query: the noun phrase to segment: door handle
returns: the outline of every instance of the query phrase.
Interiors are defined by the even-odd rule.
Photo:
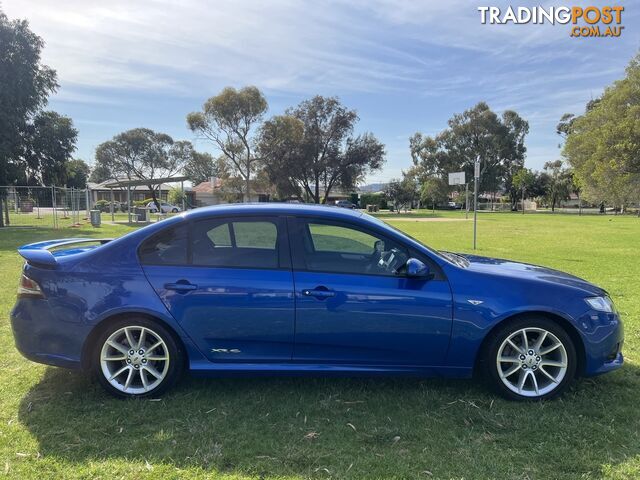
[[[335,292],[329,290],[325,287],[317,287],[314,289],[306,289],[301,291],[304,296],[312,296],[318,299],[324,299],[336,296],[335,295]]]
[[[197,285],[189,283],[188,281],[179,281],[175,283],[167,283],[163,286],[169,290],[184,291],[196,290],[198,288]]]

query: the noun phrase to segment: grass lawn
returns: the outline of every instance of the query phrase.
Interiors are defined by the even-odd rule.
[[[640,478],[640,261],[640,219],[634,217],[496,214],[484,213],[479,216],[479,254],[537,263],[572,272],[608,289],[625,321],[627,365],[620,371],[598,378],[581,380],[560,400],[531,404],[511,403],[496,397],[475,381],[424,379],[345,379],[271,378],[249,379],[187,379],[160,400],[124,401],[111,398],[84,375],[34,364],[22,358],[14,348],[8,319],[22,262],[14,249],[20,244],[64,236],[118,236],[132,227],[108,225],[61,230],[16,228],[0,231],[0,262],[4,285],[0,292],[0,473],[13,478],[390,478],[540,479],[553,478]],[[435,248],[471,252],[472,222],[415,222],[415,214],[394,220],[392,224]],[[443,216],[463,218],[465,213],[451,212]]]

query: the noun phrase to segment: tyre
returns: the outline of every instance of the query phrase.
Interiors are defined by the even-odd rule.
[[[153,208],[148,211],[151,213],[157,213],[157,209]]]
[[[575,345],[565,330],[555,322],[543,316],[526,316],[508,322],[496,332],[489,341],[484,352],[482,369],[495,390],[506,398],[514,400],[536,400],[552,398],[564,392],[574,380],[577,367],[577,357]]]
[[[178,213],[178,209],[176,208],[174,208],[170,211],[173,213]]]
[[[111,394],[118,397],[137,397],[158,396],[174,385],[182,375],[185,358],[184,353],[169,331],[158,323],[143,317],[132,317],[110,323],[99,336],[96,345],[94,361],[94,372],[102,386]]]

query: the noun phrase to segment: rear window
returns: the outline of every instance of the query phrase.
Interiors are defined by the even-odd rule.
[[[141,263],[145,264],[162,265],[187,265],[188,237],[186,225],[178,225],[178,226],[165,229],[151,237],[142,244],[139,250],[139,256]]]
[[[196,222],[193,227],[192,246],[192,261],[194,265],[230,268],[277,268],[279,264],[278,245],[278,219],[268,220],[263,218],[254,220],[249,219],[245,220],[213,219]]]

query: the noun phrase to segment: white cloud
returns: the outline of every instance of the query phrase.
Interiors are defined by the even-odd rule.
[[[467,0],[431,1],[399,0],[329,0],[317,2],[285,0],[260,1],[132,0],[89,1],[3,0],[2,7],[11,18],[28,18],[34,31],[47,40],[42,59],[57,70],[62,87],[55,99],[68,104],[127,107],[113,90],[175,98],[194,97],[202,99],[227,85],[257,84],[272,98],[297,97],[315,94],[364,95],[371,104],[393,96],[416,100],[415,131],[431,113],[418,110],[433,103],[449,103],[440,126],[429,124],[428,128],[434,131],[446,128],[446,118],[480,100],[487,100],[493,109],[517,109],[532,124],[530,158],[534,163],[551,152],[542,143],[553,135],[556,118],[566,111],[575,111],[613,79],[620,76],[630,54],[638,43],[638,34],[630,29],[634,12],[625,13],[628,28],[622,39],[569,39],[567,26],[481,25],[476,4]],[[394,138],[400,133],[391,129],[397,121],[402,132],[413,128],[406,123],[408,107],[394,115],[392,104],[386,121],[390,132],[375,131],[389,146],[389,171],[396,175],[407,165],[407,144]],[[112,119],[90,118],[83,112],[84,123],[113,125]],[[184,116],[174,122],[184,129]],[[548,0],[543,5],[555,4]]]

